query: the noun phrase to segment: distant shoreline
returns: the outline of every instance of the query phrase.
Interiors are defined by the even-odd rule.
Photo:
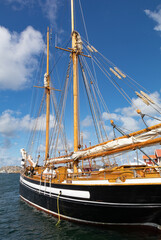
[[[21,167],[19,166],[4,166],[0,168],[0,173],[10,173],[8,174],[13,173],[20,173],[21,169]]]

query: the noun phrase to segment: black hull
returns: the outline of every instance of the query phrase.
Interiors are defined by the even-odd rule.
[[[58,190],[59,194],[52,193],[48,191],[42,191],[40,186],[40,182],[24,178],[26,182],[20,181],[20,197],[27,202],[37,208],[51,214],[58,216],[58,211],[61,218],[84,223],[103,225],[145,225],[154,226],[160,228],[161,222],[161,185],[124,185],[110,186],[104,185],[98,186],[76,185],[56,184],[52,184],[49,189],[60,189],[61,187],[62,192]],[[85,191],[90,193],[90,197],[68,196],[63,195],[64,190],[74,192]],[[26,185],[29,180],[30,186]],[[36,190],[32,185],[37,186]],[[50,187],[47,183],[46,187]],[[58,205],[58,200],[59,202],[59,208]]]

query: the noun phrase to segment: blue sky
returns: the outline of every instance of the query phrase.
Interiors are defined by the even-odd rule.
[[[26,146],[26,136],[31,127],[30,102],[34,80],[40,57],[44,48],[47,25],[53,28],[53,43],[55,39],[56,32],[58,46],[61,46],[70,36],[70,0],[0,0],[0,148],[1,152],[0,161],[0,166],[7,165],[20,165],[20,149]],[[148,89],[159,105],[161,100],[160,94],[161,70],[161,5],[159,0],[120,0],[81,0],[85,20],[88,34],[89,42],[105,56],[126,73]],[[131,109],[125,101],[119,98],[107,83],[107,90],[104,89],[104,85],[100,86],[105,96],[106,101],[114,120],[119,118],[121,126],[127,126],[131,130],[135,130],[139,129],[139,123],[131,113]],[[84,132],[84,140],[87,145],[93,137],[90,126],[91,120],[89,113],[89,109],[82,107],[81,128]],[[76,0],[76,30],[80,32],[82,37],[86,38],[80,11],[79,6],[79,0]],[[141,105],[137,97],[132,96],[134,103]],[[72,143],[72,133],[69,129],[68,139]],[[158,118],[158,115],[151,110],[145,110],[150,114],[154,113]],[[106,124],[106,114],[104,113],[104,119]],[[68,119],[66,123],[68,126],[68,121],[73,122]],[[154,122],[148,120],[149,124]],[[101,78],[102,74],[97,76]]]

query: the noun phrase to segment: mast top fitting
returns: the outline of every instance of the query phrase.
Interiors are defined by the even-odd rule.
[[[80,34],[76,31],[74,31],[73,30],[72,35],[75,35],[75,41],[76,39],[74,48],[76,48],[76,50],[79,50],[77,51],[82,52],[83,48],[83,42],[82,42]]]

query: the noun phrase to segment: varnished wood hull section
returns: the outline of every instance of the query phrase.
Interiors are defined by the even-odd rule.
[[[61,194],[59,197],[59,211],[61,218],[68,219],[74,221],[102,225],[146,225],[157,226],[161,225],[161,185],[156,184],[150,185],[135,185],[131,186],[127,185],[108,186],[103,185],[99,186],[88,186],[60,184],[52,184],[49,189],[60,189],[56,192],[70,191],[77,194],[74,196],[69,196]],[[20,182],[20,195],[25,201],[39,209],[51,214],[58,216],[58,208],[57,204],[58,194],[53,193],[46,191],[41,191],[39,188],[39,182],[31,179],[25,178],[25,185],[22,178]],[[26,186],[28,181],[30,185],[33,184],[37,185],[37,190],[31,186]],[[84,193],[89,193],[90,197],[87,195],[79,197],[79,193]],[[45,185],[49,187],[49,184]]]

